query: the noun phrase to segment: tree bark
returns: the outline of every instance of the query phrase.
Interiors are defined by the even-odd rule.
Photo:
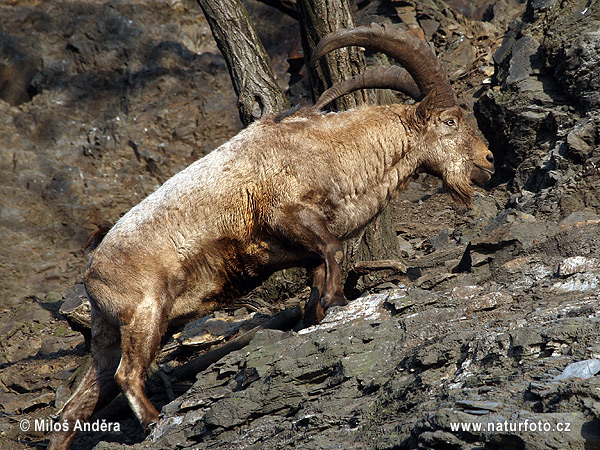
[[[312,52],[322,37],[341,28],[348,28],[355,27],[348,0],[297,0],[297,7],[301,22],[302,43],[305,57],[305,61],[307,65]],[[343,49],[336,50],[327,55],[318,62],[315,68],[308,68],[315,99],[325,90],[333,84],[348,78],[365,70],[365,60],[363,55],[355,46]],[[358,106],[367,102],[367,95],[365,91],[357,91],[352,94],[342,97],[334,102],[336,109],[342,111]]]
[[[289,102],[277,84],[275,78],[270,59],[250,19],[246,10],[240,0],[197,0],[210,26],[216,42],[227,64],[235,91],[238,96],[238,108],[242,124],[247,125],[265,115],[274,113],[290,108]]]

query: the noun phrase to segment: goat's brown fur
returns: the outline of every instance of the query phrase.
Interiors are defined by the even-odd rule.
[[[416,105],[365,106],[347,112],[324,114],[306,107],[288,116],[268,117],[253,124],[219,148],[173,177],[119,220],[94,251],[84,279],[92,310],[92,367],[63,410],[61,420],[70,424],[70,430],[54,434],[49,450],[66,449],[74,437],[73,425],[76,420],[86,420],[121,389],[144,427],[158,420],[158,413],[144,393],[144,376],[168,329],[209,313],[249,291],[278,269],[302,265],[311,272],[313,319],[320,320],[328,307],[345,303],[341,281],[342,241],[356,235],[384,209],[396,192],[404,188],[417,173],[426,172],[439,176],[453,197],[467,206],[472,201],[472,184],[487,181],[493,172],[491,153],[467,124],[459,107],[436,108],[434,91]]]

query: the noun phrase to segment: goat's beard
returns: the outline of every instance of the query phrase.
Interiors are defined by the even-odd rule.
[[[443,184],[445,191],[449,193],[453,200],[462,205],[468,208],[471,208],[474,191],[471,182],[469,172],[466,167],[459,171],[448,173],[443,178]]]

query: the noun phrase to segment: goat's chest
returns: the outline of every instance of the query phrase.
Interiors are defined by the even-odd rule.
[[[329,210],[325,213],[329,220],[329,230],[342,240],[358,235],[389,203],[398,190],[400,184],[404,184],[399,169],[392,167],[377,173],[371,173],[365,172],[342,181],[339,186],[331,190],[328,201],[322,203]]]

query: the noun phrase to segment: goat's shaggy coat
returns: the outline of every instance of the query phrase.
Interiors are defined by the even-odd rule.
[[[394,195],[421,171],[439,176],[455,199],[469,205],[472,194],[471,184],[487,181],[493,172],[492,155],[466,122],[458,105],[438,107],[435,90],[417,105],[366,106],[345,112],[324,114],[308,107],[285,117],[262,119],[178,174],[122,217],[95,250],[84,279],[92,310],[92,366],[63,411],[61,420],[70,424],[70,430],[55,433],[49,449],[67,448],[74,436],[73,425],[77,420],[85,420],[122,390],[144,427],[158,420],[158,413],[144,393],[144,376],[168,329],[210,312],[249,291],[278,269],[302,265],[310,271],[313,286],[312,311],[318,320],[329,306],[344,304],[339,263],[343,254],[340,242],[361,232],[386,206]]]

